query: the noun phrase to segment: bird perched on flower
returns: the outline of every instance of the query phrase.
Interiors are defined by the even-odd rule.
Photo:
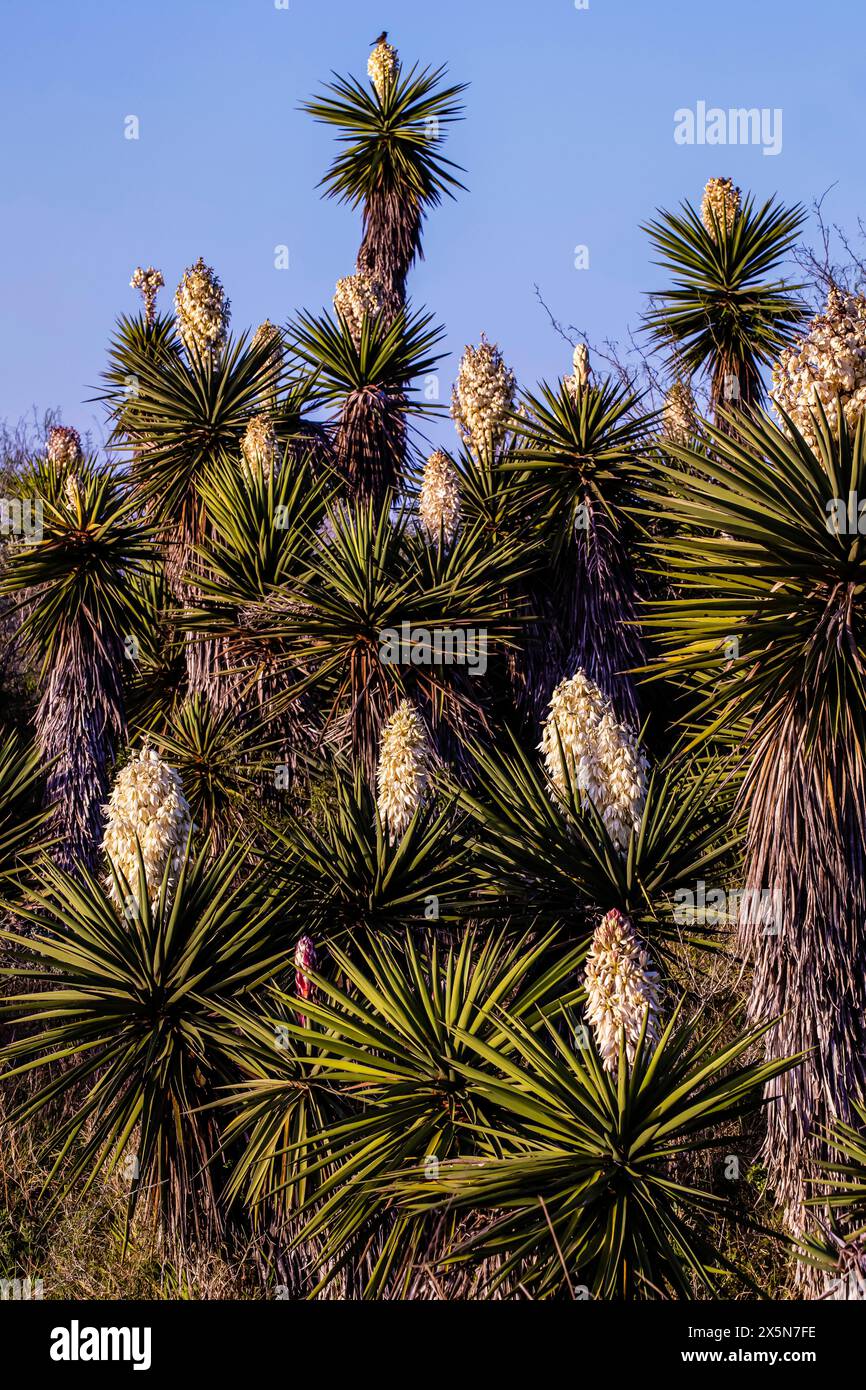
[[[370,45],[371,48],[387,42],[388,35],[388,31],[383,31]]]
[[[380,101],[384,100],[387,90],[393,85],[400,71],[400,63],[397,51],[383,36],[379,39],[373,48],[368,61],[368,74],[379,97]]]

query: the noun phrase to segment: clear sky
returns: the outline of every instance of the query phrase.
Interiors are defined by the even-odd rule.
[[[866,5],[853,0],[591,0],[580,10],[573,0],[287,0],[187,0],[4,0],[0,33],[0,112],[2,116],[0,416],[13,421],[32,407],[59,407],[66,422],[99,433],[100,407],[84,403],[98,382],[114,317],[139,305],[127,282],[136,264],[156,264],[165,274],[164,309],[181,274],[200,254],[217,270],[232,300],[234,329],[331,303],[335,279],[352,271],[359,237],[359,214],[320,199],[316,187],[334,148],[331,134],[296,109],[334,71],[364,76],[370,40],[387,27],[404,63],[447,63],[455,80],[468,81],[467,119],[452,132],[446,153],[465,167],[468,192],[431,214],[425,240],[426,257],[410,278],[411,297],[433,309],[448,329],[442,400],[447,398],[461,348],[485,330],[501,347],[524,385],[568,370],[570,354],[535,299],[536,283],[557,317],[586,331],[592,339],[621,338],[643,309],[642,292],[659,284],[639,226],[656,208],[699,197],[707,176],[729,175],[746,190],[808,202],[836,182],[825,208],[832,219],[852,229],[866,211],[863,62],[866,45]],[[782,109],[782,150],[773,157],[748,144],[718,148],[674,142],[674,112],[706,106]],[[289,270],[274,269],[274,246],[289,247]],[[574,269],[577,245],[589,247],[589,270]],[[139,140],[124,139],[126,117],[138,117]]]

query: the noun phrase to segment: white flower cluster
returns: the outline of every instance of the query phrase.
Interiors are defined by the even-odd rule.
[[[82,501],[81,487],[80,480],[76,472],[71,470],[66,472],[63,481],[63,497],[70,511],[77,515]]]
[[[847,293],[832,286],[824,311],[812,319],[804,335],[783,351],[773,370],[771,396],[775,405],[789,415],[798,429],[814,447],[817,441],[815,426],[810,411],[817,413],[820,400],[831,424],[836,426],[836,397],[840,398],[846,422],[854,427],[866,407],[866,297]]]
[[[368,75],[381,101],[383,101],[387,90],[397,79],[400,69],[399,57],[396,49],[386,41],[382,41],[375,46],[370,54],[368,62]]]
[[[266,413],[260,413],[251,417],[247,424],[241,443],[241,450],[244,461],[251,474],[262,474],[266,477],[270,476],[275,468],[278,448],[276,432],[271,416]]]
[[[457,381],[452,392],[451,414],[461,438],[478,451],[492,448],[506,431],[514,405],[516,382],[515,374],[506,366],[498,346],[489,342],[483,333],[478,347],[467,345],[459,367]]]
[[[627,847],[632,830],[638,830],[646,798],[648,763],[631,730],[616,720],[610,703],[595,684],[581,669],[574,676],[559,683],[553,693],[540,744],[548,774],[556,787],[567,795],[569,779],[582,795],[584,806],[590,801],[602,819],[613,843],[623,852]]]
[[[129,762],[118,775],[106,809],[107,819],[103,850],[127,880],[131,893],[135,894],[138,886],[137,837],[141,850],[151,903],[156,904],[167,864],[172,884],[177,881],[191,825],[191,817],[179,774],[159,758],[155,750],[145,748],[132,754]],[[106,881],[110,897],[116,901],[116,890],[110,874]]]
[[[270,349],[267,360],[270,367],[275,370],[282,364],[284,356],[284,348],[281,330],[267,318],[258,328],[252,338],[251,347],[255,349],[268,345]]]
[[[715,241],[717,233],[713,218],[713,213],[720,230],[732,227],[740,208],[741,194],[739,188],[735,186],[730,178],[711,178],[706,185],[702,200],[701,215],[704,225]]]
[[[201,357],[219,352],[225,344],[230,317],[230,303],[216,274],[200,257],[194,265],[186,270],[175,294],[175,306],[180,334],[187,351],[196,350]]]
[[[165,282],[161,271],[151,266],[145,269],[140,266],[134,270],[130,283],[130,287],[139,290],[144,302],[146,323],[152,324],[155,316],[156,298],[159,290],[163,287]]]
[[[352,275],[340,278],[335,286],[334,305],[339,314],[346,322],[355,343],[359,345],[364,321],[367,316],[373,318],[384,311],[397,309],[392,297],[382,283],[375,277],[360,271]]]
[[[589,383],[591,372],[588,349],[584,343],[579,343],[574,347],[573,358],[573,374],[565,378],[566,387],[572,397],[576,397]]]
[[[458,473],[452,461],[445,451],[436,450],[429,456],[424,469],[419,500],[419,516],[422,527],[429,541],[435,543],[439,541],[441,529],[446,544],[451,545],[458,530],[461,514],[461,505]]]
[[[628,918],[615,909],[607,913],[594,931],[585,974],[586,1010],[605,1069],[615,1075],[618,1068],[620,1036],[624,1031],[627,1060],[632,1064],[646,1019],[646,1042],[652,1044],[659,1040],[659,976]]]
[[[62,426],[56,426],[50,430],[47,441],[47,458],[59,470],[64,471],[75,466],[82,458],[81,442],[79,432],[72,427]]]
[[[662,413],[662,423],[664,435],[669,441],[686,446],[696,433],[697,423],[697,416],[694,398],[689,385],[678,379],[671,387],[666,396]]]
[[[380,817],[393,845],[404,833],[423,798],[431,773],[431,754],[425,730],[419,715],[408,700],[403,700],[395,712],[386,722],[382,730],[377,771],[377,803]]]

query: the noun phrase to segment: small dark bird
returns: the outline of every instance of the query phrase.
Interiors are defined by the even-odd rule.
[[[382,31],[378,38],[371,43],[371,47],[377,46],[380,44],[387,42],[388,31]]]

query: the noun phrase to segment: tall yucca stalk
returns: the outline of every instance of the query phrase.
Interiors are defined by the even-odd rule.
[[[47,767],[46,800],[54,806],[55,856],[65,868],[94,867],[102,835],[102,806],[107,796],[109,766],[125,734],[122,669],[125,658],[125,638],[137,625],[132,582],[145,566],[150,554],[148,534],[135,517],[133,501],[115,476],[94,464],[82,464],[77,474],[64,482],[51,463],[39,464],[30,478],[30,491],[43,507],[43,534],[33,544],[17,548],[8,556],[0,592],[15,595],[24,615],[21,634],[41,658],[41,696],[36,715],[38,743]]]
[[[227,452],[240,460],[242,440],[249,421],[280,391],[285,379],[284,369],[267,340],[252,346],[246,335],[202,353],[191,338],[182,354],[172,325],[157,352],[150,337],[138,321],[121,320],[119,332],[111,347],[106,398],[116,417],[118,444],[130,454],[130,476],[137,503],[157,529],[164,548],[166,574],[176,601],[186,604],[195,599],[201,574],[207,569],[200,550],[207,535],[207,518],[200,493],[200,482],[207,467]],[[186,643],[187,674],[191,689],[208,691],[212,653],[202,641]]]
[[[744,887],[775,895],[772,927],[751,911],[742,920],[743,946],[755,961],[750,1012],[759,1022],[777,1018],[767,1035],[768,1056],[805,1052],[805,1060],[771,1087],[766,1154],[770,1173],[794,1227],[802,1230],[810,1160],[821,1151],[820,1134],[836,1116],[843,1119],[866,1081],[866,643],[862,597],[866,580],[866,541],[838,521],[838,508],[866,487],[866,435],[862,421],[853,435],[843,420],[836,435],[822,412],[814,417],[814,449],[788,418],[782,430],[764,415],[738,416],[736,438],[712,428],[709,453],[668,444],[678,463],[660,467],[667,488],[650,496],[680,524],[678,534],[659,542],[678,596],[655,606],[651,620],[666,651],[660,669],[697,686],[697,718],[708,735],[736,727],[734,754],[744,769],[742,802],[749,815]]]
[[[758,209],[749,195],[735,213],[719,215],[712,204],[705,208],[705,219],[686,201],[679,215],[664,211],[644,228],[658,257],[657,263],[674,275],[672,287],[651,295],[651,309],[645,322],[651,339],[667,352],[670,368],[689,377],[702,373],[709,381],[711,404],[718,426],[733,428],[734,412],[762,402],[765,394],[761,375],[791,338],[806,309],[797,293],[802,287],[774,277],[793,245],[806,216],[800,205],[788,209],[771,198]]]
[[[336,128],[341,150],[321,182],[328,196],[363,209],[363,238],[358,258],[358,269],[376,278],[391,293],[404,301],[406,277],[415,258],[422,254],[421,239],[425,211],[462,186],[453,173],[459,168],[438,153],[448,129],[463,113],[458,99],[465,86],[441,86],[446,68],[419,70],[417,66],[383,86],[380,93],[352,78],[336,77],[321,96],[305,103],[303,109],[319,121]]]
[[[402,310],[394,317],[385,311],[364,318],[358,337],[342,314],[315,317],[301,312],[290,333],[292,351],[316,374],[314,391],[322,405],[337,409],[333,445],[336,464],[353,493],[382,507],[387,490],[399,485],[403,472],[409,422],[437,414],[438,406],[422,398],[418,382],[438,366],[443,329],[434,326],[432,315]]]
[[[516,478],[545,562],[533,589],[533,607],[543,620],[527,655],[536,716],[551,696],[554,682],[580,668],[586,672],[613,702],[619,718],[638,722],[638,705],[630,670],[642,662],[644,650],[638,623],[638,579],[630,550],[636,531],[625,510],[631,499],[636,465],[654,417],[639,410],[640,398],[632,391],[605,378],[598,385],[570,380],[554,388],[542,382],[536,394],[525,393],[522,414],[516,420],[515,445],[502,467]]]

